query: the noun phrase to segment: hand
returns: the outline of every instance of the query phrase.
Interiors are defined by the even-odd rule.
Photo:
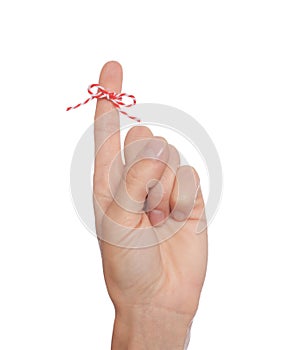
[[[124,153],[125,165],[120,158],[120,117],[110,101],[100,100],[97,104],[95,116],[95,142],[96,152],[94,175],[94,203],[97,233],[100,245],[105,279],[108,291],[115,308],[115,319],[112,345],[112,349],[153,349],[183,349],[188,335],[190,326],[197,309],[207,267],[207,234],[203,200],[197,173],[191,166],[180,166],[179,153],[163,138],[154,136],[148,128],[141,126],[133,127],[126,136]],[[116,62],[108,62],[101,71],[100,84],[110,91],[120,92],[122,84],[122,67]]]

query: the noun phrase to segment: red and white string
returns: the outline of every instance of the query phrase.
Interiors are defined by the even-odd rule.
[[[77,108],[88,103],[89,102],[94,99],[105,99],[111,102],[118,110],[121,114],[125,115],[129,118],[138,122],[142,122],[140,121],[142,120],[137,117],[130,115],[126,112],[121,109],[121,107],[130,107],[136,104],[136,100],[135,96],[124,93],[117,93],[109,91],[107,91],[104,87],[99,84],[91,84],[88,88],[88,92],[91,96],[83,102],[71,107],[67,107],[66,111],[69,111]],[[93,88],[97,88],[96,92],[91,91]]]

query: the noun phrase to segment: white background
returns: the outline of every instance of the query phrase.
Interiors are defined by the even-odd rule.
[[[0,190],[1,211],[0,232],[0,348],[4,350],[17,349],[109,349],[112,329],[113,311],[104,284],[97,241],[81,224],[72,206],[69,185],[69,172],[72,153],[79,138],[92,121],[94,103],[71,113],[64,112],[67,106],[84,100],[88,84],[97,81],[100,68],[108,60],[120,60],[125,70],[124,91],[135,94],[139,102],[155,102],[175,106],[194,116],[206,129],[214,141],[222,161],[225,182],[222,202],[217,216],[210,228],[210,254],[208,272],[199,310],[193,326],[190,349],[277,349],[290,350],[294,348],[293,329],[294,318],[293,253],[293,185],[294,49],[294,10],[292,1],[251,0],[243,1],[96,1],[27,1],[2,2],[0,6],[1,59],[0,72],[0,100],[1,118],[0,139],[1,175]]]

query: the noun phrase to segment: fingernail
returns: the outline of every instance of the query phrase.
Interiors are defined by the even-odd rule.
[[[152,225],[157,225],[163,221],[165,217],[163,212],[160,210],[155,210],[157,209],[153,210],[152,210],[149,215],[150,220]]]
[[[143,149],[141,154],[145,157],[156,158],[160,158],[165,148],[165,144],[163,141],[154,139],[147,143],[147,144]]]
[[[184,221],[186,218],[186,214],[180,211],[176,210],[173,213],[172,211],[172,216],[173,216],[175,220],[180,221]]]

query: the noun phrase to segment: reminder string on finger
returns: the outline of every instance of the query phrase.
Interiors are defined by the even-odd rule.
[[[135,116],[130,115],[126,112],[121,109],[121,107],[130,107],[136,104],[136,100],[135,96],[124,93],[118,93],[107,91],[104,87],[99,84],[91,84],[88,88],[88,92],[91,96],[83,102],[71,107],[67,107],[66,111],[70,111],[88,103],[89,102],[94,99],[105,99],[111,102],[118,110],[121,114],[125,115],[129,118],[138,122],[142,120]],[[97,88],[97,91],[95,92],[92,91],[93,88]]]

